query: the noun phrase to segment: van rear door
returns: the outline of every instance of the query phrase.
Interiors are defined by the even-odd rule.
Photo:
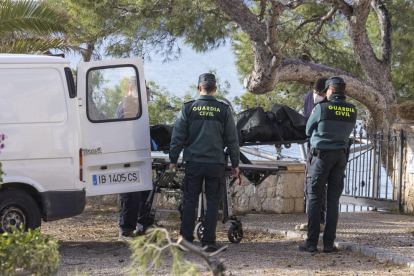
[[[89,196],[122,193],[152,189],[151,158],[149,124],[145,79],[143,69],[143,63],[141,58],[124,59],[90,62],[78,64],[77,81],[81,135],[80,140],[82,147],[79,151],[79,176],[80,180],[86,183],[86,195]]]

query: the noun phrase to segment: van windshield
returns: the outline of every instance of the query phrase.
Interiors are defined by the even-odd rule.
[[[130,120],[138,119],[141,114],[141,99],[137,71],[135,67],[131,66],[120,66],[122,67],[93,68],[88,71],[87,76],[87,113],[88,117],[91,122],[104,122]]]

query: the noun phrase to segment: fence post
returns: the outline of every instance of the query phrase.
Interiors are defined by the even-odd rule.
[[[402,184],[402,177],[403,167],[402,169],[403,163],[403,148],[404,138],[403,131],[401,128],[399,138],[400,138],[399,145],[399,151],[398,174],[398,182],[397,199],[399,210],[402,211],[402,202],[401,198]]]
[[[371,186],[372,191],[372,195],[370,195],[374,198],[377,198],[378,196],[378,148],[378,143],[376,130],[375,126],[373,132],[373,137],[372,142],[373,140],[372,158],[372,164],[371,168],[372,178],[372,188]]]

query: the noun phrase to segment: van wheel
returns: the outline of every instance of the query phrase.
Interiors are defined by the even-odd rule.
[[[0,233],[7,232],[11,233],[13,231],[12,227],[19,229],[21,224],[25,225],[25,229],[35,229],[41,226],[41,215],[38,206],[32,197],[27,193],[23,191],[10,189],[12,190],[8,190],[0,191]]]

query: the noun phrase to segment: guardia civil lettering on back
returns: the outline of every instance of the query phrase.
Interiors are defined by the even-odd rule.
[[[355,107],[344,100],[346,99],[345,92],[346,84],[342,78],[338,77],[333,77],[325,82],[325,89],[329,102],[322,102],[316,105],[307,123],[306,132],[307,136],[311,136],[310,166],[307,173],[306,186],[308,198],[308,236],[306,242],[299,245],[299,251],[313,252],[318,251],[317,247],[319,239],[320,227],[320,210],[324,192],[327,184],[327,205],[326,224],[323,236],[323,253],[330,253],[338,250],[334,245],[338,220],[339,199],[342,193],[344,186],[344,173],[347,164],[349,151],[349,143],[348,138],[355,126],[357,115]]]
[[[306,131],[306,135],[312,137],[311,144],[314,148],[321,149],[339,149],[348,147],[348,138],[355,125],[357,114],[355,107],[353,105],[346,102],[346,96],[341,93],[333,93],[327,102],[322,102],[316,105],[312,111],[312,113],[307,123]]]
[[[212,95],[201,95],[195,100],[183,104],[181,111],[175,123],[170,148],[170,158],[172,163],[177,163],[180,153],[185,142],[186,146],[183,156],[183,161],[189,161],[227,164],[224,156],[223,149],[227,146],[230,151],[230,158],[233,168],[238,167],[239,161],[239,147],[234,120],[229,107],[226,103],[219,101]]]

